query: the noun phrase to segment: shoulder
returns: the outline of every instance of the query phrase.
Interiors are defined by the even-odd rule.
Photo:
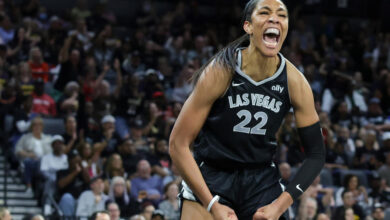
[[[303,74],[296,66],[292,64],[289,60],[285,59],[286,63],[286,68],[288,80],[288,84],[292,86],[302,86],[302,84],[306,84],[307,82],[307,81]]]
[[[196,83],[194,90],[196,92],[207,93],[209,97],[213,98],[213,97],[217,98],[223,94],[226,90],[231,82],[232,76],[231,71],[227,68],[221,64],[213,60],[210,64],[206,66],[202,73],[200,74],[199,78]]]

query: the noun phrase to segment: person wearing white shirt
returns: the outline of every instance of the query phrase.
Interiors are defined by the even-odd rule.
[[[62,170],[68,169],[68,163],[67,156],[64,152],[64,138],[60,135],[54,135],[51,142],[52,149],[52,153],[47,154],[41,158],[40,170],[45,182],[44,187],[43,194],[44,210],[45,214],[51,214],[50,199],[55,193],[56,185],[56,175],[57,171]]]

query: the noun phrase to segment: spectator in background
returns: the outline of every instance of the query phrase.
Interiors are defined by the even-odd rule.
[[[82,68],[81,63],[80,52],[78,49],[74,49],[70,50],[72,43],[76,42],[77,38],[77,33],[72,33],[66,39],[60,51],[59,56],[59,63],[61,64],[61,68],[56,82],[54,88],[59,91],[63,91],[67,83],[71,81],[78,81],[82,75]]]
[[[71,115],[70,115],[65,118],[65,133],[62,135],[64,139],[65,148],[64,149],[64,153],[67,154],[71,152],[75,147],[78,142],[77,127],[77,122],[75,117]]]
[[[164,188],[168,183],[172,182],[174,182],[178,185],[180,185],[182,180],[182,177],[181,177],[179,172],[177,168],[174,163],[171,163],[171,166],[169,170],[168,171],[168,175],[167,175],[163,178],[163,182]]]
[[[359,180],[357,176],[353,174],[348,174],[344,176],[343,186],[336,193],[336,205],[341,205],[344,200],[343,196],[342,198],[342,194],[345,190],[346,191],[352,192],[354,197],[354,201],[363,208],[367,208],[369,203],[367,191],[365,187],[359,183]]]
[[[390,153],[386,153],[385,156],[386,159],[386,163],[381,166],[378,171],[379,176],[386,181],[387,185],[388,184],[390,183]]]
[[[360,122],[361,126],[367,129],[372,129],[378,131],[385,131],[390,129],[390,120],[388,120],[386,116],[383,112],[380,105],[380,99],[379,99],[375,97],[370,99],[367,114],[362,117],[361,118]]]
[[[56,104],[53,98],[49,95],[45,93],[44,88],[44,83],[41,79],[37,79],[39,80],[35,81],[34,86],[33,101],[32,112],[35,113],[41,114],[45,116],[54,117],[56,116],[57,112]]]
[[[163,186],[161,177],[157,175],[152,176],[151,173],[151,167],[148,161],[146,160],[140,160],[137,165],[137,177],[133,178],[131,181],[131,196],[135,198],[139,198],[144,196],[144,194],[146,194],[146,198],[150,200],[155,204],[157,204],[161,201],[163,189],[162,188]]]
[[[105,172],[104,172],[106,179],[108,182],[112,180],[112,178],[116,177],[120,177],[127,178],[127,173],[125,173],[125,171],[123,167],[123,163],[122,159],[120,155],[116,153],[114,153],[109,156],[105,165]]]
[[[107,201],[108,197],[108,196],[104,194],[103,189],[104,191],[104,184],[103,180],[100,176],[96,176],[90,180],[90,188],[92,189],[84,191],[80,196],[77,203],[76,216],[82,218],[88,217],[92,215],[93,213],[97,211],[101,211],[105,210],[105,202]]]
[[[110,202],[107,202],[106,206],[106,210],[108,211],[110,218],[110,220],[122,220],[124,219],[120,218],[121,211],[120,210],[117,203],[109,201]]]
[[[164,215],[166,220],[179,220],[180,215],[179,206],[179,201],[177,196],[179,192],[178,187],[178,186],[175,182],[171,182],[164,186],[164,199],[159,205],[159,210],[161,210],[162,211]]]
[[[299,208],[299,212],[297,218],[301,220],[315,220],[315,218],[317,214],[317,201],[313,198],[309,197],[305,197],[303,200],[301,199],[300,207]]]
[[[143,216],[145,220],[150,220],[152,219],[152,215],[155,210],[155,208],[151,203],[147,202],[143,204],[143,207],[141,212],[141,216]]]
[[[348,209],[352,209],[352,213],[354,213],[359,216],[360,219],[364,219],[365,218],[365,214],[363,208],[359,205],[356,202],[355,198],[354,193],[345,189],[342,193],[341,198],[342,196],[343,203],[336,208],[334,212],[334,215],[332,215],[332,218],[337,219],[343,219]]]
[[[117,151],[117,148],[120,143],[121,140],[118,134],[115,129],[115,118],[111,115],[105,115],[101,120],[102,130],[101,134],[95,137],[94,144],[94,148],[97,152],[101,152],[101,157],[106,157]]]
[[[385,218],[385,209],[383,205],[379,203],[375,203],[377,204],[374,204],[371,216],[372,220],[384,220]]]
[[[7,44],[14,38],[15,30],[13,27],[13,23],[12,25],[10,18],[7,15],[3,14],[0,17],[0,43],[5,44]]]
[[[37,117],[32,120],[31,127],[31,132],[25,134],[20,138],[16,144],[15,151],[16,156],[20,159],[24,166],[23,179],[27,186],[27,192],[32,193],[32,182],[33,178],[38,174],[39,168],[39,164],[40,160],[43,156],[52,152],[50,145],[51,141],[51,137],[43,133],[43,121],[41,117]]]
[[[50,209],[46,208],[50,203],[50,198],[54,198],[54,194],[56,191],[56,173],[60,170],[64,170],[68,169],[68,164],[67,155],[63,153],[64,147],[64,139],[59,135],[54,135],[51,140],[52,152],[43,156],[40,163],[40,172],[44,178],[43,199],[42,201],[45,206],[45,211],[44,209],[45,215],[51,213]]]
[[[379,149],[379,144],[376,139],[376,132],[372,130],[369,130],[365,132],[364,131],[365,135],[362,144],[357,138],[356,141],[357,144],[361,144],[364,146],[357,146],[352,167],[360,169],[373,170],[377,170],[379,167],[379,162],[377,158],[376,157],[378,153]]]
[[[111,220],[109,212],[108,212],[104,210],[102,211],[97,211],[92,214],[88,219],[91,220]]]
[[[109,189],[109,197],[110,201],[116,203],[120,210],[120,216],[124,218],[130,217],[130,216],[134,214],[139,213],[139,207],[140,205],[137,200],[129,195],[128,188],[130,187],[130,183],[125,181],[124,177],[116,176],[111,181]]]
[[[29,55],[29,59],[28,63],[30,67],[32,74],[33,79],[37,80],[38,79],[42,79],[44,83],[50,82],[49,67],[48,65],[43,59],[42,53],[39,47],[34,47],[30,49]]]
[[[2,207],[0,209],[0,219],[3,220],[12,220],[12,217],[10,211],[9,212],[8,208]]]
[[[72,153],[68,155],[68,160],[69,168],[66,170],[62,170],[57,173],[57,187],[60,200],[59,202],[59,206],[65,217],[73,217],[75,214],[76,206],[76,202],[82,192],[86,190],[90,181],[90,177],[87,169],[83,168],[81,164],[81,160],[80,156],[76,153]]]
[[[34,82],[32,76],[30,67],[28,63],[26,62],[20,62],[18,66],[18,70],[17,83],[19,91],[19,96],[23,96],[24,97],[32,95],[34,90]]]
[[[99,159],[99,154],[98,154],[92,150],[91,145],[87,142],[83,141],[78,144],[76,148],[81,159],[81,164],[84,169],[88,170],[88,173],[91,178],[95,176],[100,175],[102,170],[101,169],[98,159]]]
[[[79,107],[79,89],[80,87],[78,83],[74,81],[71,81],[66,84],[65,88],[64,93],[59,99],[57,102],[58,110],[59,115],[63,116],[70,115],[74,115],[76,114]]]
[[[136,147],[131,139],[126,139],[119,145],[118,150],[118,151],[122,158],[123,162],[123,166],[125,171],[130,177],[134,175],[136,172],[138,163],[143,157],[141,154],[137,153]]]

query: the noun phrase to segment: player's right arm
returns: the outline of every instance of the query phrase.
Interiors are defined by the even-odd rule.
[[[198,134],[206,119],[215,100],[222,96],[226,90],[231,80],[231,78],[224,68],[214,62],[211,62],[208,67],[204,70],[196,84],[195,88],[189,97],[185,102],[171,133],[169,144],[169,151],[172,159],[186,183],[187,183],[193,192],[199,199],[204,207],[207,207],[213,197],[205,182],[199,169],[190,151],[190,146]],[[212,207],[212,212],[215,218],[216,217],[216,213],[221,206],[220,204],[216,203]],[[225,215],[224,219],[228,217]]]

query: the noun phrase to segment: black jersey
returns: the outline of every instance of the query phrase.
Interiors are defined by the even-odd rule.
[[[275,134],[278,130],[286,114],[289,110],[291,106],[288,91],[286,64],[285,58],[279,53],[280,65],[278,69],[272,76],[261,81],[257,82],[241,71],[241,51],[238,49],[237,58],[237,66],[230,85],[225,94],[220,98],[215,101],[205,122],[194,144],[194,155],[197,160],[206,161],[219,164],[223,166],[243,166],[264,164],[271,162],[276,151],[277,145]]]

